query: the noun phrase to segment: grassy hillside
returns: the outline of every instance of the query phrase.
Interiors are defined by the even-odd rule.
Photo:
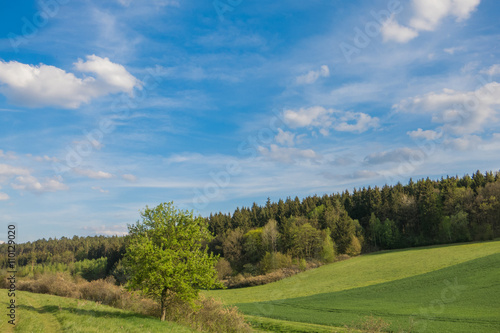
[[[144,316],[102,305],[93,302],[42,294],[35,294],[27,292],[16,292],[16,303],[20,304],[16,311],[16,324],[14,328],[4,320],[7,309],[3,311],[0,323],[0,332],[38,332],[42,333],[51,332],[105,332],[110,333],[117,332],[135,332],[139,333],[150,332],[167,332],[180,333],[195,332],[188,328],[168,322],[161,322],[155,318]],[[6,290],[0,288],[0,301],[4,310],[8,300]]]
[[[500,241],[480,243],[429,247],[371,254],[332,264],[268,285],[242,289],[209,292],[210,296],[219,297],[229,303],[235,304],[248,315],[339,327],[361,321],[364,317],[373,315],[391,323],[394,330],[405,330],[433,332],[500,332]]]

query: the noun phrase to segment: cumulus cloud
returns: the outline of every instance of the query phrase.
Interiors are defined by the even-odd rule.
[[[113,175],[109,173],[102,171],[95,171],[87,169],[84,169],[74,168],[73,171],[78,174],[92,179],[108,179],[113,177]]]
[[[393,41],[401,43],[405,43],[418,36],[418,32],[410,28],[403,26],[399,25],[395,20],[393,14],[382,26],[381,30],[384,42],[389,41]]]
[[[306,127],[311,128],[315,127],[320,129],[320,133],[325,136],[328,135],[328,130],[331,128],[337,131],[362,133],[369,129],[378,127],[379,119],[364,113],[359,112],[341,111],[330,109],[326,109],[320,106],[314,106],[309,108],[302,108],[296,111],[292,110],[287,110],[283,112],[284,120],[290,127],[295,128]]]
[[[358,112],[345,112],[340,114],[333,126],[334,130],[345,132],[356,132],[361,133],[366,131],[372,128],[378,127],[379,122],[378,118],[374,117],[364,113]]]
[[[370,155],[364,158],[364,162],[372,165],[390,163],[396,163],[410,160],[411,159],[421,159],[423,153],[421,150],[417,150],[408,148],[399,148],[399,149],[388,151],[376,153]]]
[[[311,84],[315,82],[321,77],[329,77],[330,75],[330,71],[328,66],[327,65],[323,65],[319,70],[315,71],[310,71],[306,74],[297,77],[296,80],[297,84]]]
[[[67,190],[69,187],[58,180],[54,178],[49,178],[42,182],[40,182],[37,178],[30,175],[22,176],[16,177],[15,182],[11,184],[12,188],[18,190],[24,190],[37,193],[46,192],[53,192],[63,190]]]
[[[283,115],[285,121],[290,127],[294,128],[316,126],[331,125],[330,115],[335,111],[331,109],[328,110],[323,107],[319,106],[314,106],[309,108],[302,108],[296,111],[292,110],[285,110]]]
[[[387,20],[383,26],[382,31],[384,41],[395,41],[400,43],[404,43],[418,36],[420,31],[435,31],[443,19],[447,17],[454,17],[457,22],[463,21],[469,18],[471,13],[475,11],[480,3],[480,0],[412,0],[413,15],[409,22],[408,26],[404,26],[395,21],[393,16]]]
[[[428,113],[432,115],[432,121],[444,124],[443,129],[451,132],[455,134],[464,135],[482,131],[486,126],[491,125],[497,122],[498,107],[500,104],[500,84],[496,82],[490,82],[474,91],[457,91],[449,89],[444,89],[440,93],[432,92],[422,96],[418,96],[407,99],[394,106],[395,109],[401,112],[422,113]]]
[[[85,62],[80,59],[74,64],[76,69],[81,72],[94,75],[84,75],[82,79],[59,68],[45,64],[35,65],[24,64],[16,61],[5,62],[0,60],[0,92],[12,103],[28,107],[41,107],[52,106],[66,108],[77,108],[83,103],[88,103],[94,98],[121,92],[132,94],[134,88],[141,88],[141,83],[121,65],[112,62],[107,58],[103,58],[90,54]]]
[[[439,139],[442,135],[442,133],[437,132],[433,130],[423,130],[419,127],[417,131],[410,131],[406,133],[412,138],[417,139],[434,140]]]
[[[269,149],[261,146],[258,147],[259,152],[265,157],[269,158],[269,159],[284,163],[289,163],[300,162],[306,160],[316,159],[319,158],[319,155],[311,149],[303,150],[297,148],[283,147],[273,144],[271,144]]]

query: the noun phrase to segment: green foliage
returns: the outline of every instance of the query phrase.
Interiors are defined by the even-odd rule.
[[[266,253],[260,263],[260,268],[261,274],[265,274],[282,268],[287,268],[292,266],[292,259],[290,255],[279,253],[281,252],[266,252]]]
[[[292,250],[294,255],[301,258],[313,258],[317,256],[321,250],[321,231],[315,228],[309,223],[306,223],[299,226],[295,225],[291,230],[292,237],[293,241]]]
[[[263,228],[258,228],[249,231],[243,235],[243,246],[245,261],[246,263],[255,264],[261,259],[265,252],[264,250],[262,233],[263,235]]]
[[[335,261],[335,245],[331,238],[329,228],[326,228],[328,229],[322,231],[322,246],[320,255],[320,259],[324,262],[327,263],[331,263]]]
[[[74,263],[73,267],[74,267],[72,271],[74,275],[81,275],[85,279],[89,281],[100,279],[104,279],[106,276],[107,258],[96,259],[90,260],[86,259],[82,261]]]
[[[350,256],[356,256],[360,254],[362,249],[362,245],[358,238],[356,236],[352,236],[351,241],[346,251],[346,255],[347,254]]]
[[[125,263],[130,269],[131,277],[127,286],[132,289],[140,289],[146,294],[161,302],[162,314],[162,320],[165,319],[167,304],[176,300],[191,302],[197,297],[199,288],[207,289],[220,285],[217,280],[217,273],[215,269],[217,258],[207,252],[202,246],[212,238],[203,219],[199,218],[194,218],[192,212],[178,210],[170,203],[163,203],[152,209],[147,207],[141,214],[142,222],[129,226],[130,243],[125,256]]]

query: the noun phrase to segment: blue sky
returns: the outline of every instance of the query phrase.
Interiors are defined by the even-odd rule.
[[[8,223],[17,223],[20,241],[75,235],[125,234],[127,225],[137,222],[141,208],[168,201],[205,216],[211,212],[232,211],[238,206],[263,205],[266,200],[337,192],[358,187],[407,182],[409,178],[433,177],[500,169],[500,29],[498,0],[282,1],[278,2],[240,0],[200,1],[161,0],[143,1],[134,0],[96,1],[43,0],[5,3],[0,18],[0,219],[5,226],[0,235],[5,237]]]

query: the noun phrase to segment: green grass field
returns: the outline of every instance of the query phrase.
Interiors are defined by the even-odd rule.
[[[0,332],[38,332],[42,333],[73,332],[135,332],[139,333],[152,332],[165,332],[182,333],[195,332],[188,328],[168,322],[160,322],[159,319],[145,316],[99,304],[94,302],[41,294],[35,294],[27,292],[16,292],[16,303],[20,305],[16,310],[16,326],[9,324],[6,319],[8,297],[6,289],[0,289],[0,300],[3,313],[0,322]]]
[[[365,317],[374,316],[390,323],[392,331],[437,332],[500,332],[500,254],[500,241],[439,246],[403,250],[379,252],[324,266],[272,284],[249,288],[206,292],[211,296],[223,299],[226,303],[237,305],[254,322],[259,318],[271,318],[277,322],[259,327],[277,331],[287,331],[279,328],[288,323],[294,327],[294,323],[307,323],[321,325],[321,329],[312,328],[309,332],[320,332],[329,327],[334,331],[341,331],[343,326],[361,322]],[[296,332],[308,332],[307,328],[297,328]]]

